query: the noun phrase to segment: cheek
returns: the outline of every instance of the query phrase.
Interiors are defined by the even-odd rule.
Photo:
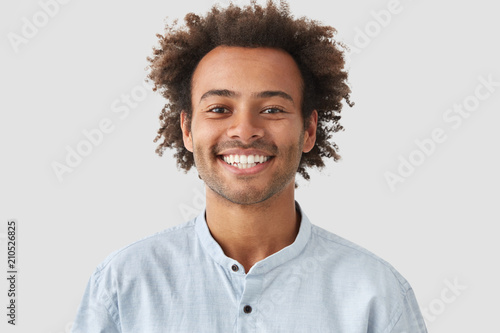
[[[192,132],[192,136],[194,149],[201,151],[208,149],[216,144],[220,138],[221,134],[221,129],[214,124],[208,124],[204,122],[196,122],[198,123],[193,122],[191,128]]]
[[[303,124],[298,124],[294,122],[284,122],[272,127],[269,132],[271,136],[277,140],[279,140],[282,144],[287,145],[296,144],[299,140],[300,135],[303,133]]]

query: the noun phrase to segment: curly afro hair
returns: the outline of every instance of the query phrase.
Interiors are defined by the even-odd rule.
[[[352,107],[349,97],[351,91],[347,83],[347,73],[344,69],[345,62],[344,55],[345,46],[333,39],[336,32],[334,28],[306,18],[295,19],[290,13],[288,4],[282,0],[277,6],[273,0],[269,0],[264,8],[253,1],[243,8],[231,4],[223,10],[215,4],[203,18],[191,12],[184,17],[185,25],[180,27],[175,20],[173,24],[167,24],[164,35],[158,34],[159,47],[153,48],[153,56],[148,58],[150,65],[148,78],[154,83],[153,90],[161,93],[168,100],[159,117],[161,126],[154,141],[164,138],[155,151],[161,156],[166,148],[176,149],[177,166],[188,172],[194,164],[194,155],[184,147],[180,122],[180,112],[185,111],[189,122],[192,114],[191,95],[191,83],[193,74],[200,60],[209,52],[218,46],[263,47],[280,49],[289,53],[298,65],[303,79],[303,101],[301,109],[305,127],[313,110],[317,110],[318,114],[317,137],[315,147],[308,153],[303,153],[297,172],[306,180],[310,179],[306,167],[324,168],[324,158],[332,158],[336,161],[340,158],[337,145],[329,141],[333,133],[344,129],[339,123],[343,100]]]

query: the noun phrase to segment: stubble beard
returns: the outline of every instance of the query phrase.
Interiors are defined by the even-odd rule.
[[[304,131],[302,131],[297,144],[295,143],[280,150],[274,144],[272,149],[275,153],[272,163],[283,162],[273,173],[271,181],[263,188],[259,188],[251,183],[254,179],[260,175],[250,176],[242,176],[238,181],[238,188],[236,188],[227,180],[225,180],[218,164],[216,153],[221,150],[218,145],[211,147],[209,154],[200,147],[194,144],[194,155],[195,165],[198,171],[200,177],[208,187],[212,191],[222,198],[234,204],[243,205],[251,205],[261,203],[273,197],[283,191],[291,182],[295,183],[295,176],[301,159],[304,137]],[[231,145],[231,148],[257,148],[268,147],[267,152],[272,147],[268,144],[260,144],[258,143],[247,146],[237,145]],[[247,183],[246,187],[242,189],[240,184],[243,182]]]

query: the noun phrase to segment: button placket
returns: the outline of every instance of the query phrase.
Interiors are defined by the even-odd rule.
[[[237,324],[238,328],[237,332],[245,333],[248,332],[256,332],[256,327],[257,323],[260,319],[259,304],[259,299],[261,298],[262,288],[262,275],[256,275],[252,273],[247,273],[245,276],[245,284],[243,293],[240,302],[238,312],[238,319]]]

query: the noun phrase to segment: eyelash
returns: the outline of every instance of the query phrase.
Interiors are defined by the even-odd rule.
[[[282,108],[273,106],[272,107],[268,107],[263,110],[262,112],[265,114],[274,114],[281,113],[285,112]],[[222,109],[225,111],[229,111],[227,110],[229,109],[223,106],[215,106],[211,108],[206,111],[209,112],[213,113],[220,114],[229,113],[227,112],[216,112],[213,110]],[[267,113],[268,112],[265,112],[269,110],[279,111],[277,112]]]
[[[262,111],[265,113],[265,111],[272,110],[276,111],[278,112],[266,113],[267,114],[274,114],[283,113],[285,112],[282,108],[274,106],[270,106],[272,107],[268,107]]]

